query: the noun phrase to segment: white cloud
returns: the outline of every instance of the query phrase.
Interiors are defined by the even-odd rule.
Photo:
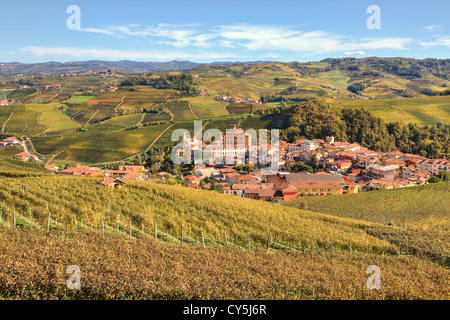
[[[109,35],[113,35],[114,33],[112,31],[104,29],[94,28],[83,28],[79,29],[76,29],[76,31],[88,32],[93,33],[99,33]]]
[[[437,38],[433,41],[424,41],[420,42],[420,46],[421,45],[424,47],[441,46],[450,47],[450,36],[445,36],[443,37]]]
[[[345,52],[344,55],[349,56],[360,56],[365,55],[367,54],[363,51],[356,51],[352,52]]]
[[[427,26],[423,29],[430,31],[438,29],[438,30],[443,28],[439,25],[429,25],[431,26]]]
[[[356,39],[337,34],[320,31],[303,32],[286,27],[260,26],[252,25],[229,25],[227,26],[221,26],[214,32],[220,37],[233,42],[249,50],[284,50],[311,53],[315,54],[344,51],[351,51],[361,49],[390,49],[401,50],[406,49],[408,44],[414,41],[410,38],[391,37],[387,38],[374,38]]]
[[[50,58],[55,57],[69,59],[92,59],[115,60],[144,60],[148,61],[155,60],[166,60],[186,59],[198,61],[215,59],[236,58],[234,54],[229,53],[205,52],[164,51],[150,50],[133,50],[129,51],[121,50],[97,48],[83,48],[55,47],[51,48],[47,47],[42,47],[30,46],[22,49],[22,52],[41,57]]]
[[[85,29],[81,31],[95,32],[118,36],[134,36],[143,37],[154,43],[172,46],[177,48],[190,47],[208,48],[212,46],[226,48],[244,47],[248,50],[276,50],[302,52],[313,54],[371,49],[387,49],[404,50],[413,40],[409,38],[392,37],[386,38],[360,39],[323,31],[313,31],[305,32],[286,26],[272,26],[241,24],[219,26],[204,30],[198,30],[199,24],[185,25],[161,24],[154,26],[144,26],[134,25],[109,27],[105,29]]]
[[[264,57],[263,56],[262,60],[266,60],[273,61],[277,60],[281,57],[275,55],[272,55]]]

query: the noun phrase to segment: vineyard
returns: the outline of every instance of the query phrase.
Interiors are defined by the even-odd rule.
[[[424,239],[424,233],[374,223],[343,218],[292,208],[286,209],[280,205],[223,195],[215,192],[144,182],[128,182],[122,189],[109,189],[98,184],[98,179],[48,175],[39,177],[16,178],[0,177],[0,298],[43,299],[399,299],[444,299],[450,297],[448,270],[439,265],[448,265],[448,238],[441,232],[426,233],[428,240],[422,243],[414,243],[411,238]],[[382,269],[383,285],[382,290],[368,290],[365,284],[367,266],[377,264]],[[66,270],[69,265],[79,265],[82,273],[82,290],[72,291],[65,286]],[[233,200],[232,207],[227,205],[229,198]]]
[[[203,248],[200,244],[186,245],[174,245],[142,236],[131,240],[118,236],[109,235],[105,236],[98,232],[56,233],[52,231],[48,233],[30,228],[0,228],[0,299],[197,299],[371,299],[375,300],[406,299],[450,299],[449,271],[415,257],[379,256],[360,254],[303,254],[272,252],[267,254],[264,250],[246,252],[235,248],[210,246]],[[380,267],[382,285],[380,290],[369,290],[366,286],[368,266],[374,264]],[[80,267],[81,290],[69,290],[65,284],[69,276],[66,272],[69,265],[76,265]]]
[[[24,176],[41,175],[46,174],[49,172],[37,164],[21,161],[23,160],[14,160],[6,157],[0,156],[0,176],[12,176],[10,177],[19,176]]]
[[[284,204],[293,207],[349,218],[375,222],[379,223],[412,227],[419,227],[427,229],[441,229],[450,230],[450,200],[448,196],[450,189],[450,183],[441,183],[389,190],[381,190],[374,192],[365,192],[354,194],[343,195],[338,197],[331,196],[321,197],[302,197],[285,202]]]

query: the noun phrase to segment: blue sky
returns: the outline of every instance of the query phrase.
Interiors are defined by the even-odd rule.
[[[0,62],[78,61],[95,59],[108,60],[163,61],[176,60],[189,60],[199,62],[268,60],[291,61],[317,61],[328,57],[365,56],[391,57],[396,56],[419,58],[449,58],[450,46],[450,1],[435,0],[419,1],[344,0],[336,1],[267,0],[187,1],[143,1],[129,0],[125,1],[83,0],[17,1],[3,0],[0,6]],[[381,29],[367,29],[366,22],[370,15],[366,11],[370,5],[377,5],[381,11]],[[71,5],[79,6],[81,14],[81,28],[77,30],[68,29],[66,22],[70,15],[66,9]]]

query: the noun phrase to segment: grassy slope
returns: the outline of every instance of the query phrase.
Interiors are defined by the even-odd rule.
[[[438,226],[450,229],[450,199],[448,195],[450,191],[450,183],[439,183],[428,185],[397,189],[336,196],[310,197],[302,197],[285,202],[286,205],[348,218],[359,219],[380,223],[391,223],[395,225],[405,224],[419,226],[425,228],[432,228]]]

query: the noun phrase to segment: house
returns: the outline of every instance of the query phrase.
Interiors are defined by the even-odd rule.
[[[100,168],[96,167],[83,166],[79,164],[75,164],[72,168],[68,168],[60,171],[59,173],[64,175],[68,175],[88,177],[101,176],[104,174],[102,170]]]
[[[123,166],[119,166],[119,170],[132,171],[138,172],[145,171],[145,167],[142,165],[121,165]]]
[[[127,180],[131,180],[140,181],[144,180],[144,178],[143,174],[138,172],[131,171],[122,176],[122,179]]]
[[[192,175],[187,175],[182,178],[189,184],[198,184],[196,185],[200,184],[201,179],[199,177]]]
[[[354,193],[358,193],[357,185],[353,183],[349,178],[348,181],[344,180],[343,175],[321,175],[301,174],[297,173],[295,174],[290,174],[286,176],[286,180],[290,185],[294,187],[298,190],[300,194],[333,194]]]
[[[15,159],[22,159],[23,161],[27,161],[32,160],[39,161],[39,158],[35,155],[30,154],[25,152],[21,152],[21,153],[16,154],[12,157]]]
[[[105,176],[112,176],[121,177],[125,175],[131,171],[123,170],[108,170],[105,172]]]
[[[425,159],[427,160],[423,160],[418,163],[417,162],[417,167],[424,169],[434,174],[436,174],[440,171],[450,171],[450,162],[449,160],[441,159]]]
[[[126,184],[127,183],[119,179],[111,177],[105,177],[104,179],[99,182],[102,185],[107,186],[111,188],[120,188]]]
[[[45,165],[44,168],[50,171],[58,171],[59,169],[59,167],[57,165],[53,164],[47,164],[49,165]]]
[[[368,177],[377,178],[375,179],[382,178],[394,179],[394,177],[398,176],[400,171],[400,167],[397,165],[383,165],[373,164],[368,166],[366,174]]]
[[[274,196],[276,192],[276,190],[270,189],[247,189],[245,192],[245,197],[256,200],[271,201]]]
[[[13,136],[12,137],[8,137],[4,139],[3,138],[3,142],[8,144],[15,145],[19,144],[20,143],[19,139]]]
[[[247,184],[248,183],[254,183],[258,181],[258,179],[254,176],[247,174],[243,174],[245,175],[238,175],[237,178],[236,178],[239,183]]]
[[[176,177],[166,172],[159,172],[155,174],[156,178],[160,180],[165,180],[166,176],[173,177],[171,178],[176,178]]]
[[[286,187],[279,190],[281,193],[281,198],[278,200],[283,200],[283,201],[291,199],[297,198],[299,193],[297,189],[293,187],[289,186]],[[276,198],[278,198],[277,196]]]

